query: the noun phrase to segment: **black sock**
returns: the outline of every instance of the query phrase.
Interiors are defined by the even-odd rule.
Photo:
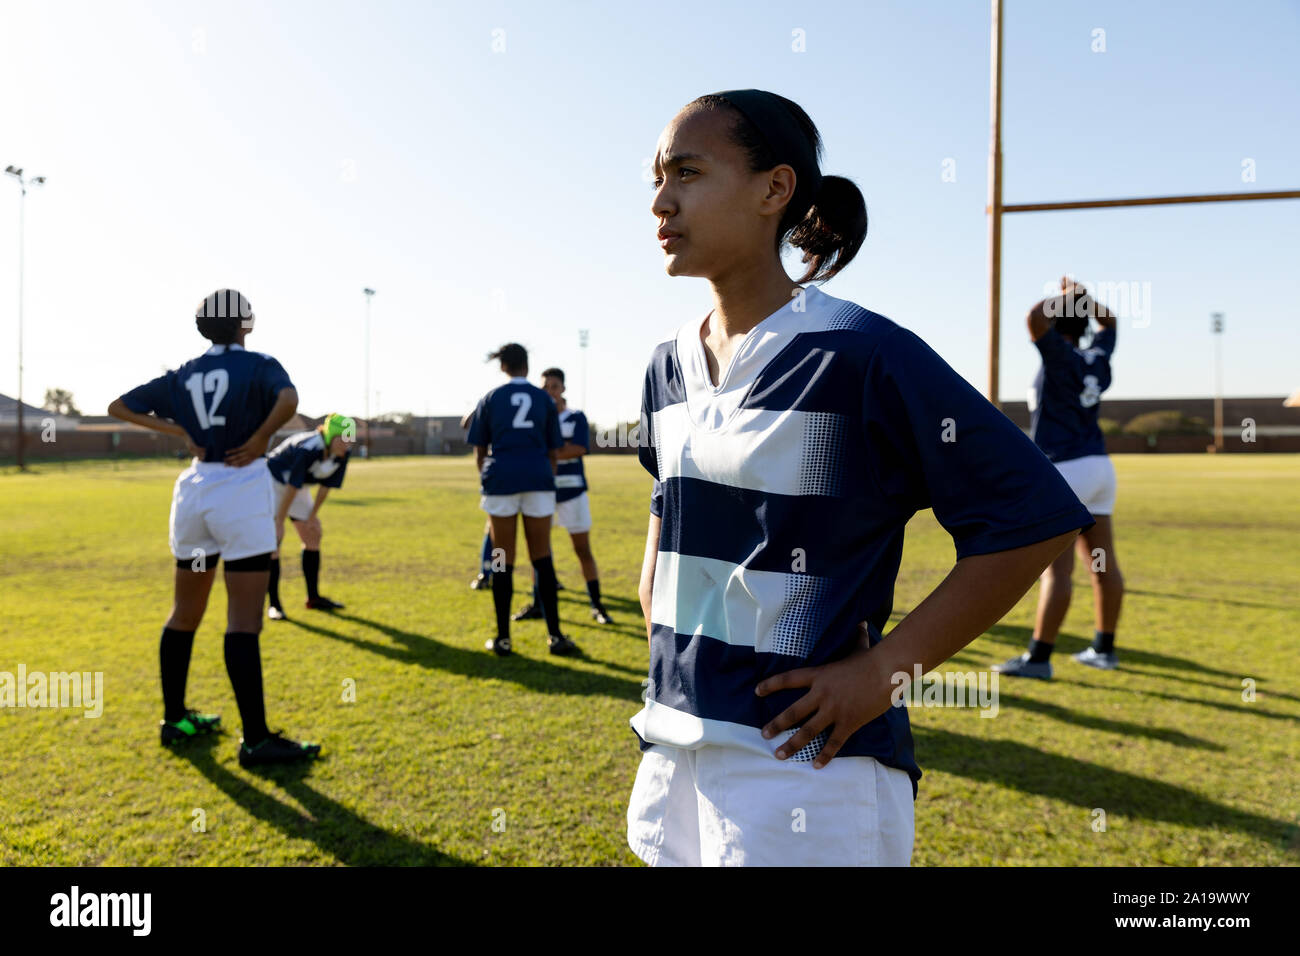
[[[321,556],[320,551],[304,548],[302,552],[302,568],[306,584],[308,599],[313,600],[319,597],[318,588],[318,582]]]
[[[1114,632],[1104,632],[1099,630],[1095,630],[1094,635],[1094,640],[1092,646],[1095,651],[1099,653],[1111,653],[1114,649],[1114,641],[1115,637]]]
[[[513,594],[513,565],[507,564],[504,571],[495,571],[492,575],[492,590],[497,623],[497,634],[498,640],[509,638],[510,613],[510,606]]]
[[[260,658],[259,637],[256,633],[238,632],[229,632],[225,634],[224,655],[228,674],[235,694],[243,728],[244,741],[249,747],[254,746],[269,736],[265,718],[262,672]]]
[[[538,578],[535,568],[532,577],[533,584],[532,587],[532,599],[534,607],[541,607],[538,585]]]
[[[591,605],[593,608],[602,609],[600,593],[600,586],[598,578],[594,578],[586,583]]]
[[[482,546],[481,555],[480,572],[489,577],[493,572],[492,568],[493,550],[491,540],[490,533],[485,533]]]
[[[1029,646],[1030,662],[1048,662],[1055,644],[1042,642],[1036,638],[1032,638]]]
[[[542,607],[549,636],[560,636],[559,626],[557,581],[551,556],[547,556],[533,561],[536,578],[538,594]]]
[[[280,559],[272,557],[270,565],[270,572],[268,588],[269,598],[269,605],[277,607],[282,607],[278,591],[278,587],[280,575]]]
[[[164,704],[164,720],[175,723],[186,715],[186,709],[184,700],[193,641],[195,631],[184,631],[164,626],[161,637],[159,655]]]

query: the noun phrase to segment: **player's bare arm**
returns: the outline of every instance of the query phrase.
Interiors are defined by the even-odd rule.
[[[661,525],[660,516],[650,515],[642,569],[638,591],[641,606],[645,620],[648,641],[651,635],[652,626],[651,619],[652,595],[653,584]]]
[[[319,485],[317,491],[313,509],[308,520],[316,517],[320,510],[330,491],[330,487],[325,485]]]
[[[796,669],[758,683],[756,690],[760,697],[784,689],[807,687],[808,692],[763,728],[765,738],[799,725],[800,730],[776,752],[779,759],[792,755],[829,727],[834,730],[813,763],[816,768],[824,767],[855,731],[885,712],[891,704],[891,693],[898,685],[892,680],[895,673],[912,677],[917,664],[924,674],[953,656],[999,620],[1024,595],[1044,569],[1077,538],[1077,529],[1021,548],[960,559],[941,584],[873,648],[868,649],[864,630],[859,650],[834,664]]]
[[[585,456],[588,452],[587,448],[579,444],[571,442],[567,442],[560,449],[556,450],[555,456],[558,461],[572,460]]]
[[[483,465],[487,455],[487,446],[475,446],[475,456],[476,470],[481,473],[483,469]]]
[[[188,435],[180,425],[152,414],[133,412],[123,401],[121,397],[111,403],[107,411],[108,415],[155,431],[188,439]]]
[[[226,464],[235,467],[241,467],[251,463],[263,456],[272,437],[295,414],[298,404],[298,394],[295,388],[287,387],[280,390],[270,413],[258,430],[242,445],[227,452],[225,459]]]

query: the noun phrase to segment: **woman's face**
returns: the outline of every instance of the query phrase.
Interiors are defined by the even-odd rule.
[[[349,445],[342,435],[334,437],[330,442],[329,451],[331,456],[336,458],[341,457],[349,451]]]
[[[775,236],[781,213],[793,194],[795,176],[788,164],[758,173],[749,172],[743,152],[729,140],[728,129],[735,118],[726,110],[698,110],[676,116],[660,136],[652,168],[655,188],[652,204],[667,274],[675,276],[696,276],[716,280],[738,265],[775,257]]]

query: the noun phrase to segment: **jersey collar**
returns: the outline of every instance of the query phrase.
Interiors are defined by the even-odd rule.
[[[228,349],[233,350],[244,350],[242,345],[235,343],[230,343],[229,345],[223,344],[215,344],[208,349],[204,354],[209,356],[222,354]]]

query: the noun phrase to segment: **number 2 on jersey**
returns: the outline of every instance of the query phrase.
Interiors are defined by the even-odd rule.
[[[511,424],[515,428],[530,428],[534,425],[527,417],[531,408],[532,400],[530,395],[525,392],[516,392],[510,396],[511,404],[519,406]]]
[[[225,416],[216,412],[228,389],[229,379],[227,369],[213,369],[206,373],[196,372],[189,376],[185,382],[185,386],[190,393],[200,427],[205,430],[215,426],[226,424]],[[212,394],[210,405],[205,407],[205,396],[208,392]]]

